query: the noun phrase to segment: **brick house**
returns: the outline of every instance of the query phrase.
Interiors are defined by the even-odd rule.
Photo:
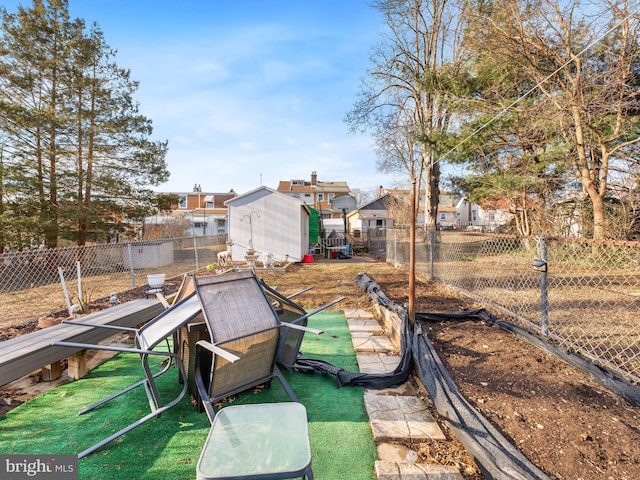
[[[306,204],[314,208],[319,212],[320,218],[340,218],[342,214],[342,209],[335,209],[332,205],[332,200],[337,197],[351,194],[347,182],[341,181],[319,181],[317,177],[317,171],[312,171],[310,181],[304,180],[281,180],[278,185],[277,191],[301,200]]]
[[[235,198],[238,194],[232,190],[226,193],[203,192],[200,184],[195,184],[191,192],[163,192],[165,193],[178,196],[178,203],[171,206],[170,212],[159,214],[145,218],[145,232],[152,232],[157,229],[156,235],[145,234],[146,238],[167,236],[158,234],[169,229],[181,229],[183,232],[172,232],[171,236],[189,236],[226,235],[228,231],[228,208],[225,204],[226,201]]]

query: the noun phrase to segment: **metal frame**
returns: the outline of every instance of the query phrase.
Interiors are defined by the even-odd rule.
[[[168,403],[164,403],[157,385],[155,379],[169,370],[172,364],[177,364],[182,379],[187,378],[183,363],[177,353],[171,351],[168,339],[174,332],[200,313],[200,306],[194,293],[163,312],[155,318],[138,329],[108,325],[99,325],[84,323],[80,321],[70,321],[69,324],[93,328],[103,328],[134,333],[135,337],[136,348],[120,347],[103,345],[61,341],[52,342],[54,346],[89,349],[138,354],[140,356],[145,378],[114,394],[80,411],[80,416],[142,385],[145,389],[151,412],[145,416],[81,452],[77,457],[81,458],[90,454],[108,443],[152,419],[158,417],[165,411],[177,404],[183,399],[187,391],[187,382],[183,382],[183,387],[179,395]],[[149,365],[149,356],[166,356],[169,360],[161,371],[154,374]],[[157,351],[153,348],[162,343],[166,343],[168,351]]]

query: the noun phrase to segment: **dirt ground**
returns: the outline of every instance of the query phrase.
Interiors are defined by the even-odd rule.
[[[475,321],[433,323],[428,326],[428,335],[440,357],[465,398],[502,432],[505,437],[536,465],[551,477],[564,480],[634,480],[640,478],[640,410],[591,380],[578,370],[495,326]],[[474,309],[480,306],[442,286],[425,281],[416,281],[416,311],[428,313],[449,312]],[[466,454],[455,451],[455,441],[442,445],[427,444],[419,445],[424,461],[456,465],[467,479],[482,478]],[[388,297],[400,305],[407,301],[407,272],[363,264],[364,268],[372,279],[377,282]],[[315,266],[287,275],[289,282],[301,275],[319,286],[307,296],[319,295],[320,286],[330,284],[337,294],[340,286],[348,286],[358,273],[345,266],[324,273],[322,267]],[[279,280],[283,291],[295,290],[284,284],[285,277]],[[351,297],[361,303],[359,292],[351,290]]]
[[[576,369],[524,342],[497,327],[480,322],[464,321],[431,324],[427,327],[429,338],[463,395],[536,465],[553,478],[565,480],[635,480],[640,478],[640,410],[592,381]],[[284,273],[258,272],[259,276],[287,295],[311,285],[314,289],[296,298],[308,311],[341,295],[348,298],[331,309],[370,308],[370,301],[354,282],[355,277],[364,271],[377,283],[389,298],[400,304],[407,302],[407,274],[382,263],[355,259],[293,266]],[[466,480],[483,479],[471,458],[437,414],[433,412],[450,440],[414,445],[425,463],[439,463],[457,466]],[[416,311],[431,313],[473,309],[479,306],[440,285],[418,280],[416,286]],[[1,340],[35,329],[37,325],[25,326],[0,333]],[[120,299],[138,298],[143,292],[132,292]],[[0,390],[0,398],[10,397],[14,392]],[[169,292],[179,284],[170,280]]]

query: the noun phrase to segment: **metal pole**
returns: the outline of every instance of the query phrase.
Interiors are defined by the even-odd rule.
[[[409,264],[409,280],[408,303],[408,319],[411,325],[413,325],[415,321],[415,294],[416,290],[415,281],[415,255],[416,215],[416,180],[413,178],[410,187],[410,233]]]
[[[127,243],[128,254],[129,264],[130,274],[131,284],[131,288],[135,288],[135,278],[132,252],[131,243]]]
[[[196,270],[199,269],[199,262],[197,244],[197,240],[195,236],[191,238],[193,238],[193,242],[195,258],[195,262]]]
[[[58,266],[58,271],[62,287],[68,310],[69,316],[73,316],[73,313],[71,304],[66,284],[65,282],[64,275],[62,267]]]
[[[544,262],[544,268],[541,272],[540,282],[541,296],[541,331],[542,335],[547,336],[549,335],[549,316],[548,293],[548,253],[547,244],[542,237],[540,240],[540,253],[541,261]]]
[[[394,240],[393,244],[394,248],[394,265],[397,269],[398,265],[398,261],[397,242],[397,229],[394,228],[393,232],[394,234]]]
[[[434,231],[435,232],[430,232],[429,238],[430,238],[429,250],[430,272],[430,281],[434,282],[435,278],[434,259],[434,255],[436,236],[436,232]]]

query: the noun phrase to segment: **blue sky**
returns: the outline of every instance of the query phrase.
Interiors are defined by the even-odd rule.
[[[371,50],[379,40],[380,19],[367,0],[249,0],[239,1],[211,0],[69,0],[70,15],[100,26],[109,45],[118,51],[116,59],[118,66],[131,69],[132,79],[141,82],[136,96],[143,114],[153,120],[155,140],[169,140],[168,164],[172,178],[156,190],[177,192],[190,191],[197,182],[206,192],[225,192],[231,189],[243,193],[263,185],[276,188],[279,180],[308,179],[315,169],[320,181],[347,181],[352,189],[371,190],[380,185],[392,187],[394,178],[376,172],[376,157],[371,138],[363,134],[350,134],[343,119],[356,100],[362,77],[366,74]],[[1,2],[11,12],[18,3],[29,6],[31,0]]]

